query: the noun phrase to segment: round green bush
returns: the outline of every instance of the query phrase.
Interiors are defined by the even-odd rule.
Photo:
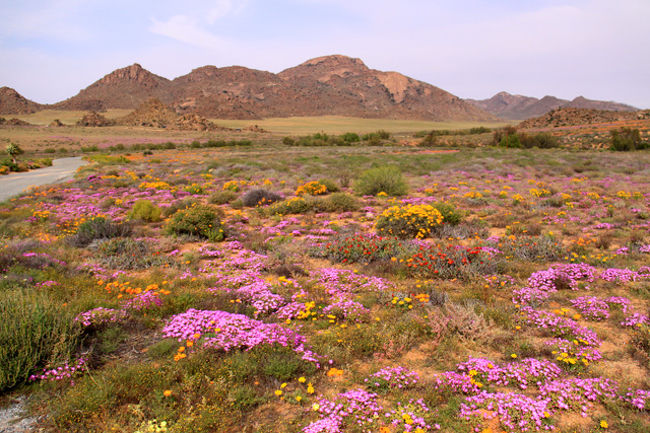
[[[211,241],[222,241],[225,237],[225,232],[219,216],[215,210],[211,207],[206,205],[194,205],[187,209],[180,210],[172,216],[167,226],[167,230],[169,234],[183,235],[181,234],[196,236],[209,239]]]
[[[330,196],[325,199],[325,206],[328,211],[333,212],[346,212],[355,211],[360,208],[360,204],[358,200],[350,194],[339,192],[330,195]]]
[[[443,223],[445,224],[456,225],[462,221],[463,217],[462,211],[458,210],[453,204],[445,202],[438,202],[433,204],[433,207],[439,211],[443,217]]]
[[[137,219],[149,222],[155,222],[160,221],[162,212],[160,208],[148,200],[143,199],[135,202],[132,208],[129,213],[129,219]]]
[[[357,180],[354,185],[355,191],[361,195],[376,195],[382,192],[391,196],[401,196],[407,194],[408,190],[408,186],[399,169],[395,167],[378,167],[364,171]]]
[[[219,205],[221,205],[229,203],[236,199],[239,196],[234,191],[228,190],[222,190],[224,191],[219,191],[212,194],[209,198],[209,203]]]

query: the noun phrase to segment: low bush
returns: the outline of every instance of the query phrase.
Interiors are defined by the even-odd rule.
[[[642,140],[639,129],[625,128],[621,128],[610,131],[611,136],[610,143],[610,149],[616,151],[631,151],[645,149],[650,147],[650,142]]]
[[[215,210],[211,207],[206,205],[194,205],[187,209],[177,211],[171,218],[168,224],[167,229],[168,233],[179,235],[190,235],[208,239],[211,241],[222,241],[225,237],[225,232],[219,216]]]
[[[78,247],[85,247],[95,240],[102,239],[107,239],[117,237],[127,237],[131,235],[132,229],[130,225],[123,223],[115,223],[103,217],[96,217],[80,224],[74,234],[68,238],[68,242],[73,246]]]
[[[326,211],[331,212],[349,212],[358,210],[360,208],[360,204],[358,200],[353,196],[347,193],[337,192],[325,198],[324,203],[324,207]]]
[[[253,207],[264,206],[269,205],[278,201],[283,198],[278,194],[264,189],[255,189],[249,191],[245,193],[241,199],[244,206],[249,207]]]
[[[209,197],[208,202],[212,204],[221,205],[229,203],[236,199],[238,196],[236,192],[228,190],[220,191],[214,193]]]
[[[314,196],[319,195],[323,195],[328,193],[327,186],[317,181],[311,181],[299,186],[296,190],[296,196],[309,195]]]
[[[97,243],[97,251],[100,256],[100,262],[105,266],[116,269],[130,270],[135,269],[145,269],[150,267],[159,265],[166,262],[166,258],[159,255],[152,255],[147,243],[129,238],[115,238],[103,240]]]
[[[51,363],[56,363],[70,360],[79,340],[81,329],[71,313],[44,294],[31,289],[12,289],[3,291],[0,295],[0,342],[0,391],[4,391],[26,381],[31,374]]]
[[[423,238],[430,237],[435,229],[443,223],[443,215],[434,207],[430,205],[408,205],[403,207],[397,206],[393,206],[385,210],[377,220],[376,229],[378,234],[386,236],[395,236],[403,239],[408,238],[415,238],[419,239]]]
[[[443,218],[443,224],[457,225],[462,221],[463,217],[463,213],[456,208],[453,204],[446,202],[438,202],[431,205],[439,211]]]
[[[294,197],[287,200],[275,203],[268,207],[268,213],[271,215],[276,215],[299,214],[306,213],[313,210],[315,202],[313,198]]]
[[[401,196],[407,194],[408,190],[408,186],[399,169],[395,167],[378,167],[364,171],[356,181],[354,185],[355,191],[361,195],[376,195],[382,192],[391,196]]]
[[[529,135],[522,132],[518,132],[515,127],[507,127],[495,131],[493,135],[493,144],[501,147],[514,148],[555,148],[560,146],[558,139],[549,133],[538,133],[533,135]]]
[[[129,219],[135,219],[140,220],[148,222],[155,222],[160,221],[162,212],[160,208],[152,203],[151,201],[142,199],[135,202],[132,208],[129,213]]]
[[[188,198],[179,200],[172,202],[170,206],[163,208],[163,216],[168,217],[183,209],[188,209],[194,205],[198,203],[196,199],[192,198]]]
[[[319,178],[318,183],[325,186],[327,190],[328,193],[332,193],[340,191],[340,189],[338,185],[334,181],[330,179],[324,178],[325,179],[320,179]]]

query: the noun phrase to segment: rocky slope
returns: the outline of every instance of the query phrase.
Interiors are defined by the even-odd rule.
[[[25,98],[15,90],[9,87],[0,87],[0,114],[29,114],[40,110],[44,107],[42,105]]]
[[[514,120],[522,120],[543,115],[558,108],[565,107],[572,108],[593,109],[609,111],[635,111],[639,109],[618,102],[590,100],[580,96],[571,101],[558,98],[551,96],[546,96],[540,99],[521,95],[513,95],[507,92],[500,92],[488,99],[480,100],[467,99],[468,102],[490,113],[503,119]]]
[[[81,91],[77,95],[49,107],[57,109],[91,110],[98,111],[110,108],[134,108],[153,97],[172,107],[179,114],[195,114],[207,117],[252,119],[270,117],[336,115],[378,118],[441,120],[497,120],[494,116],[437,87],[405,76],[396,72],[383,72],[368,68],[361,60],[339,55],[333,55],[313,59],[277,74],[237,66],[218,68],[212,65],[198,68],[183,76],[170,80],[151,73],[137,64],[114,71]]]

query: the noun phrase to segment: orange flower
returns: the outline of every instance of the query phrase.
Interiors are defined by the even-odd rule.
[[[329,368],[331,369],[327,372],[327,376],[330,377],[337,377],[343,375],[343,370],[342,370],[335,368]]]
[[[172,391],[168,389],[163,392],[163,395],[166,397],[170,397],[172,395]]]

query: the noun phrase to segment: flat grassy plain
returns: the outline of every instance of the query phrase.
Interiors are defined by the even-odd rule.
[[[329,134],[342,134],[347,132],[368,133],[383,129],[390,133],[400,135],[426,130],[457,129],[468,129],[472,127],[483,126],[491,128],[504,126],[508,123],[502,122],[437,122],[410,120],[374,119],[334,116],[320,116],[318,117],[303,117],[273,118],[257,120],[245,120],[211,119],[219,125],[230,128],[245,128],[252,125],[256,125],[275,134],[286,135],[306,135],[321,132]]]
[[[200,133],[141,128],[1,128],[0,137],[18,141],[31,158],[49,148],[84,155],[88,162],[71,182],[37,188],[0,205],[0,390],[6,402],[25,395],[35,428],[47,432],[203,432],[300,433],[505,432],[648,432],[650,402],[650,153],[567,149],[511,149],[490,147],[423,147],[400,145],[400,138],[384,146],[293,147],[280,144],[284,134],[301,135],[331,127],[331,132],[361,131],[362,120],[319,119],[311,129],[295,120],[268,133],[227,131]],[[252,144],[192,149],[192,140],[249,139]],[[128,145],[178,143],[176,149],[134,149]],[[432,127],[413,122],[403,137],[412,139],[413,132]],[[447,124],[444,129],[466,129],[473,125]],[[388,128],[368,122],[369,131]]]

